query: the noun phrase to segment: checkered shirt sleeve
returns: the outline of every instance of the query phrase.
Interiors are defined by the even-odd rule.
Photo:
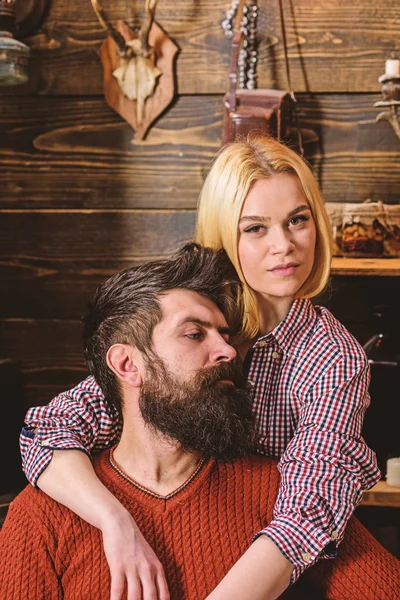
[[[284,364],[278,378],[280,387],[274,396],[276,401],[292,394],[290,405],[296,414],[295,429],[281,455],[278,467],[281,474],[281,481],[272,522],[254,537],[267,535],[294,566],[292,584],[304,570],[321,558],[333,558],[337,552],[337,545],[342,541],[348,519],[361,500],[362,490],[372,487],[380,478],[375,454],[365,443],[361,435],[364,413],[370,402],[368,391],[370,374],[367,358],[356,340],[330,316],[325,315],[325,321],[331,320],[336,339],[328,340],[322,327],[307,338],[289,358],[290,366]],[[288,437],[290,417],[287,410],[280,413],[275,402],[273,438],[276,444]],[[269,422],[265,415],[260,423],[261,429]],[[280,357],[275,363],[284,362],[284,353],[281,348]],[[263,352],[266,358],[270,349],[267,344]],[[296,348],[296,342],[292,341],[289,349]],[[268,375],[273,378],[273,364]],[[274,403],[270,401],[269,410],[273,410]]]
[[[93,377],[88,377],[74,388],[58,395],[48,405],[31,408],[26,414],[24,426],[20,435],[20,446],[23,469],[27,478],[32,485],[37,486],[37,480],[52,459],[53,450],[74,449],[81,450],[89,456],[116,443],[121,433],[121,424],[118,412],[105,401],[103,393]]]

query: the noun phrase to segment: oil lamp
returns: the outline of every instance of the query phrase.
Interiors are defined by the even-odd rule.
[[[18,39],[27,35],[37,26],[44,16],[48,4],[48,0],[0,0],[0,86],[10,86],[25,83],[28,79],[28,60],[30,53],[29,47]]]
[[[15,0],[0,0],[0,86],[10,86],[25,83],[28,79],[28,59],[30,52],[30,48],[14,37],[17,28],[16,23]]]

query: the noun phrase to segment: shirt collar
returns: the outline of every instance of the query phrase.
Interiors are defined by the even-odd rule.
[[[301,345],[304,339],[308,337],[310,332],[313,328],[315,321],[317,317],[312,303],[307,299],[295,299],[286,317],[272,330],[268,334],[257,339],[254,348],[260,345],[260,342],[266,341],[270,343],[275,340],[283,350],[289,349],[293,352],[294,347]]]

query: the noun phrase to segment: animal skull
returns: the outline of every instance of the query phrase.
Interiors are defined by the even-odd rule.
[[[154,17],[157,0],[146,0],[146,10],[148,17],[145,27],[141,29],[137,38],[127,41],[121,34],[108,20],[105,13],[96,0],[90,0],[100,23],[113,39],[117,46],[117,51],[120,58],[120,65],[112,72],[123,93],[128,99],[136,101],[136,117],[139,125],[143,122],[145,102],[154,92],[158,78],[161,74],[161,70],[154,65],[154,52],[147,41]]]

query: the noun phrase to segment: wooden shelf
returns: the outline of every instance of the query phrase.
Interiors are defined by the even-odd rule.
[[[400,507],[400,488],[387,485],[386,481],[380,480],[374,487],[367,491],[364,491],[362,498],[361,505],[366,506]]]
[[[400,258],[352,258],[334,257],[332,260],[332,275],[349,275],[372,276],[400,276]]]

